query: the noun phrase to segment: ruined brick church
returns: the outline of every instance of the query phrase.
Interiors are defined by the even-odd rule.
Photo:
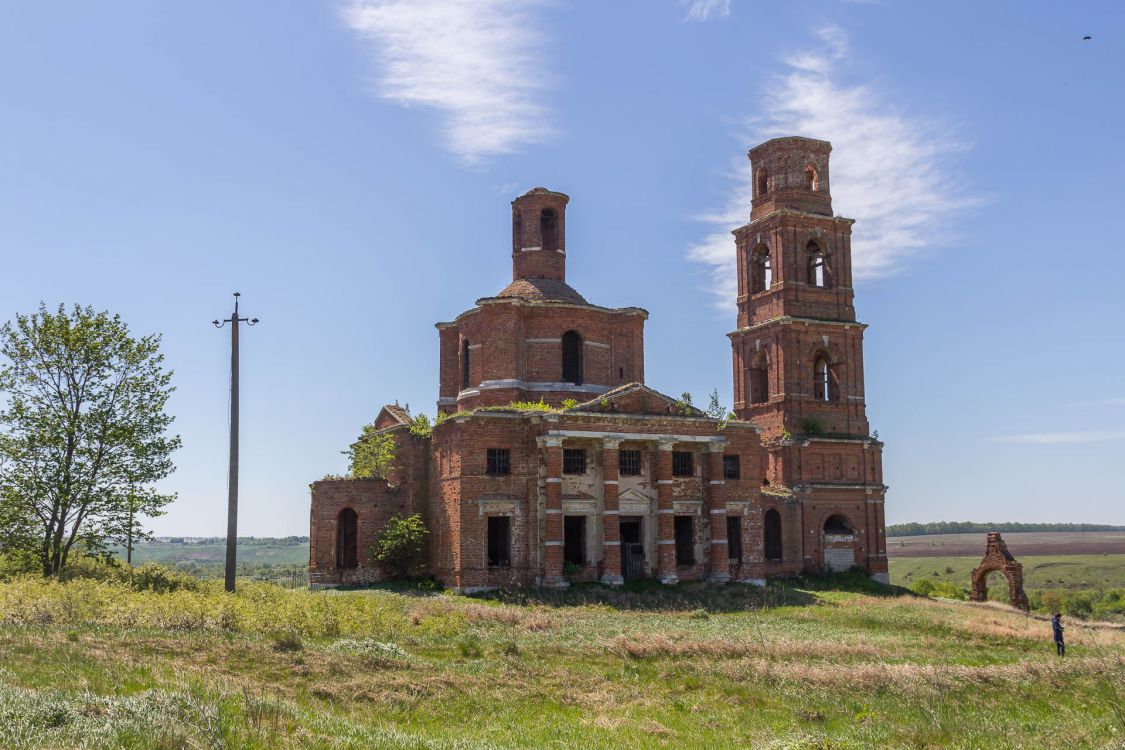
[[[749,151],[754,191],[748,224],[733,230],[738,274],[737,326],[731,333],[735,419],[726,423],[644,385],[644,308],[593,305],[566,282],[566,195],[538,187],[512,201],[512,283],[448,322],[438,323],[440,358],[438,410],[445,417],[427,434],[410,430],[411,416],[398,406],[383,406],[374,426],[396,441],[396,466],[387,479],[328,479],[312,484],[309,580],[313,586],[373,582],[388,574],[370,558],[369,547],[391,515],[420,513],[429,529],[429,573],[461,593],[506,586],[565,586],[572,581],[599,581],[612,585],[647,576],[668,584],[690,580],[761,582],[772,576],[862,567],[887,581],[881,444],[870,432],[865,410],[862,325],[854,314],[849,219],[832,215],[828,142],[789,136],[768,141]],[[541,401],[551,409],[527,407]]]

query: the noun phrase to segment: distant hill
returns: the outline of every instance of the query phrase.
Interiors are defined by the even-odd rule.
[[[994,531],[1005,533],[1032,532],[1077,532],[1100,531],[1125,531],[1125,527],[1105,524],[1042,523],[1000,522],[964,522],[935,522],[894,524],[886,527],[886,537],[893,537],[967,533],[983,533]]]

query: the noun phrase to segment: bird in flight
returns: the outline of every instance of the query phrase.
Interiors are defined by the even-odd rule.
[[[1086,35],[1088,36],[1084,36],[1083,39],[1084,41],[1091,40],[1092,38],[1092,36]]]

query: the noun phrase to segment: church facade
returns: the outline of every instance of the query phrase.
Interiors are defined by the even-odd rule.
[[[370,583],[388,576],[368,551],[385,522],[394,515],[420,514],[429,529],[429,571],[448,587],[464,592],[507,586],[565,586],[574,580],[615,584],[649,576],[669,584],[687,580],[763,582],[767,577],[861,567],[887,581],[880,441],[868,433],[863,378],[862,325],[854,312],[850,244],[851,220],[833,216],[829,188],[829,142],[793,137],[770,140],[749,151],[754,185],[749,223],[733,231],[738,273],[737,327],[727,335],[732,343],[735,420],[717,419],[644,385],[644,308],[594,306],[566,283],[566,195],[538,187],[512,202],[512,284],[448,322],[437,323],[440,352],[438,423],[429,431],[418,430],[406,410],[386,405],[374,425],[396,442],[396,465],[385,479],[327,479],[312,484],[309,580],[312,585]]]

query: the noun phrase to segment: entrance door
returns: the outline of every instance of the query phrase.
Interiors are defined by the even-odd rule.
[[[633,580],[643,578],[645,574],[645,565],[644,550],[642,538],[642,519],[638,517],[621,517],[620,526],[622,575],[627,580]]]

